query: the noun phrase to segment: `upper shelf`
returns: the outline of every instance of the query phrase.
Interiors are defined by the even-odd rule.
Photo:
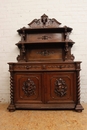
[[[20,34],[24,34],[23,33],[27,34],[40,33],[62,33],[71,32],[72,30],[72,28],[68,27],[65,26],[65,27],[51,28],[26,28],[24,27],[16,31]]]
[[[71,39],[70,41],[64,41],[56,42],[22,42],[20,41],[14,45],[16,45],[19,46],[23,44],[26,45],[30,44],[28,45],[33,44],[31,45],[36,44],[37,44],[38,47],[38,44],[43,44],[44,43],[44,45],[47,44],[51,43],[50,44],[50,45],[53,44],[58,45],[59,44],[63,45],[64,44],[65,46],[65,43],[69,43],[67,44],[72,46],[75,42],[74,43]]]
[[[24,27],[19,29],[19,30],[16,31],[20,34],[25,34],[40,33],[65,33],[73,31],[72,30],[72,28],[66,26],[62,27],[59,27],[61,23],[59,22],[55,19],[54,18],[50,19],[49,19],[47,15],[45,15],[45,14],[41,16],[41,19],[34,19],[31,23],[27,24],[29,25],[29,28]]]

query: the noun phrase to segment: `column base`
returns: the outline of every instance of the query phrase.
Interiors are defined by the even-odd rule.
[[[83,109],[84,111],[84,109],[81,104],[77,104],[75,108],[76,111],[78,112],[82,112]]]
[[[16,109],[14,104],[10,104],[7,109],[11,112],[14,112]]]

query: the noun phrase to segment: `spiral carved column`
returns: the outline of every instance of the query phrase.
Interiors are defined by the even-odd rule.
[[[77,104],[80,104],[80,81],[79,70],[77,73]]]
[[[13,72],[11,72],[10,75],[10,102],[11,100],[9,107],[8,105],[8,110],[11,111],[15,111],[14,100],[14,94],[13,81]]]
[[[77,72],[77,104],[75,109],[77,112],[81,112],[83,109],[82,105],[80,103],[80,75],[78,70]]]

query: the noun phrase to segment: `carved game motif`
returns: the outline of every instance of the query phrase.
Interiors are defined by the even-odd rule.
[[[34,81],[32,81],[29,77],[23,84],[23,85],[22,89],[27,96],[30,96],[35,94],[35,91],[36,87]]]
[[[56,78],[55,86],[55,90],[54,91],[56,95],[62,97],[66,95],[67,91],[67,86],[65,81],[61,78],[57,79]]]

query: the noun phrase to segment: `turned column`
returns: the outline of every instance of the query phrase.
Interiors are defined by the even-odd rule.
[[[77,63],[76,66],[76,72],[77,70],[76,75],[77,79],[76,77],[77,81],[76,84],[77,82],[76,86],[77,85],[76,89],[77,87],[76,93],[77,91],[77,101],[75,109],[77,112],[82,112],[83,108],[81,104],[80,103],[80,63]]]
[[[13,78],[12,65],[9,65],[9,70],[10,68],[9,72],[10,70],[10,104],[7,109],[12,112],[13,111],[15,111],[14,98],[14,85],[13,81],[14,83]]]

